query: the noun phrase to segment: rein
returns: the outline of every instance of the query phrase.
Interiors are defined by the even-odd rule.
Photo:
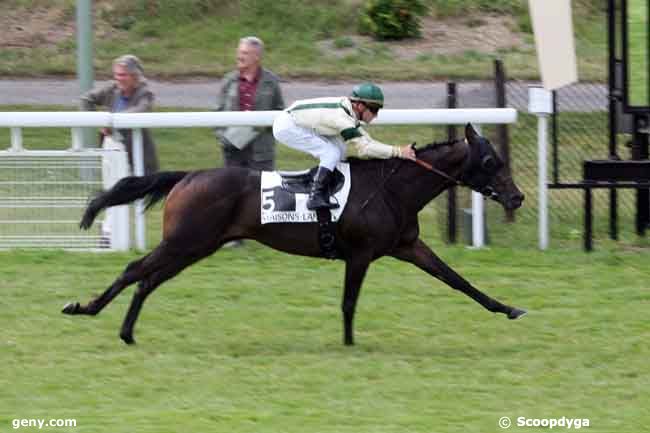
[[[446,179],[452,182],[456,185],[464,185],[460,180],[456,179],[436,168],[431,164],[427,163],[427,162],[420,159],[416,158],[415,163],[416,163],[427,170],[437,174]],[[467,140],[464,138],[462,139],[457,139],[452,141],[447,144],[451,145]]]
[[[382,190],[387,180],[396,172],[398,168],[401,164],[395,164],[395,165],[386,177],[383,178],[380,185],[373,192],[363,203],[361,207],[361,210],[363,210],[375,196],[380,190]]]
[[[436,168],[432,165],[420,159],[416,158],[414,162],[427,170],[437,174],[448,180],[452,182],[456,185],[463,185],[461,181],[452,177],[447,174]],[[380,185],[375,190],[363,203],[360,210],[363,210],[375,196],[384,186],[386,182],[397,170],[401,164],[396,164],[392,169],[387,176],[383,178]],[[464,139],[458,139],[448,143],[449,145],[457,143],[466,140]],[[415,148],[415,143],[413,143],[411,147]]]
[[[415,163],[416,163],[427,170],[437,174],[451,181],[455,184],[458,185],[462,185],[461,181],[454,178],[445,173],[440,170],[437,169],[430,164],[422,160],[416,158]]]

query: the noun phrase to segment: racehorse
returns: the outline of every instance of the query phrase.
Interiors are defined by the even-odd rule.
[[[525,310],[503,304],[478,290],[441,260],[419,237],[418,212],[435,197],[452,185],[464,185],[497,201],[506,209],[516,209],[523,203],[524,196],[515,184],[491,143],[467,123],[464,139],[430,144],[416,151],[417,163],[403,159],[371,160],[349,159],[352,183],[347,204],[336,226],[336,247],[340,257],[346,264],[342,307],[345,345],[354,345],[353,320],[361,286],[370,263],[383,256],[390,256],[411,263],[445,283],[469,296],[489,311],[504,314],[510,319],[516,319],[525,314]],[[163,236],[159,245],[143,257],[128,264],[123,272],[103,293],[86,304],[68,303],[61,311],[66,314],[96,315],[127,286],[139,282],[120,331],[120,338],[127,344],[134,344],[133,329],[145,299],[162,283],[178,274],[183,269],[212,254],[227,242],[238,239],[253,239],[277,250],[305,256],[323,257],[318,243],[318,223],[280,224],[261,224],[260,172],[241,168],[222,168],[189,172],[179,171],[161,172],[141,177],[125,177],[108,190],[100,193],[90,201],[80,223],[81,228],[88,229],[100,211],[109,207],[126,204],[142,198],[147,199],[147,208],[167,196],[164,207]]]

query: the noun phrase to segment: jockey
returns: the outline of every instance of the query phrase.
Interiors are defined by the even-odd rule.
[[[408,145],[401,147],[388,145],[372,139],[367,132],[361,128],[361,124],[370,124],[384,104],[384,97],[380,88],[371,82],[355,85],[349,97],[326,97],[296,101],[275,119],[273,126],[273,135],[280,142],[294,149],[308,153],[319,159],[319,165],[306,207],[311,210],[322,208],[336,209],[339,205],[329,202],[329,187],[336,164],[345,157],[347,143],[353,144],[359,157],[385,159],[394,157],[415,160],[415,151]]]

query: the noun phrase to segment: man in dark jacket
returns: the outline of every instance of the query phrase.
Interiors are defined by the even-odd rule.
[[[279,83],[278,77],[261,66],[264,44],[258,37],[243,37],[239,42],[237,53],[237,69],[224,77],[220,91],[217,98],[216,111],[284,110],[284,102]],[[259,170],[273,170],[275,163],[275,141],[270,127],[229,127],[216,129],[216,135],[223,147],[224,163],[227,167],[244,167]]]
[[[103,86],[93,89],[81,96],[81,110],[94,111],[101,105],[111,112],[134,113],[151,111],[153,107],[154,96],[147,84],[141,63],[135,55],[124,55],[115,59],[113,63],[113,74],[114,80]],[[150,174],[156,172],[159,167],[155,144],[149,131],[143,128],[143,142],[144,174]],[[124,144],[127,151],[131,168],[133,169],[132,146],[132,131],[119,129],[118,139]],[[100,133],[105,136],[113,133],[105,127]]]

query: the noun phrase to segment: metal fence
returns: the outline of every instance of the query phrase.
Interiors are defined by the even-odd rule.
[[[105,224],[106,218],[100,219],[92,231],[81,231],[78,226],[79,215],[86,206],[88,197],[95,192],[111,185],[128,173],[125,152],[29,151],[13,152],[0,150],[0,249],[19,248],[112,249],[126,249],[124,237],[128,243],[128,232],[120,234],[119,230],[128,230],[128,223],[124,223],[124,209],[111,210],[103,215],[111,218],[111,227]]]
[[[608,97],[606,84],[590,83],[579,83],[554,92],[554,104],[556,111],[552,118],[548,160],[549,174],[549,211],[551,247],[582,248],[584,190],[575,188],[552,188],[582,181],[582,161],[592,159],[606,159],[608,155],[609,132],[608,125]],[[486,208],[486,220],[488,229],[488,241],[496,245],[518,245],[533,247],[537,245],[538,206],[537,201],[537,118],[528,112],[528,90],[530,85],[539,84],[509,80],[505,85],[506,106],[517,109],[519,113],[517,124],[508,126],[509,148],[512,172],[516,182],[526,195],[524,206],[515,213],[514,221],[508,223],[504,212],[498,204],[489,202]],[[458,107],[496,107],[496,93],[493,83],[457,83]],[[619,220],[622,238],[632,237],[634,232],[635,191],[622,190],[618,192]],[[458,208],[456,219],[459,242],[467,242],[471,233],[470,193],[465,190],[457,190]],[[595,233],[596,238],[606,238],[608,234],[608,214],[609,194],[607,190],[594,191]],[[448,227],[446,201],[439,199],[436,203],[443,238],[447,238]],[[498,146],[502,145],[493,126],[486,126],[482,133]],[[624,146],[620,146],[621,158],[628,158]],[[621,135],[618,140],[625,144],[626,137]]]

